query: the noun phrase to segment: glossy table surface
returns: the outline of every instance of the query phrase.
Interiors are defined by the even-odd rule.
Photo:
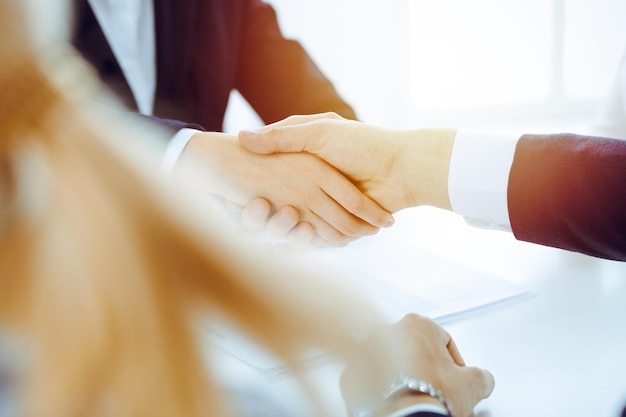
[[[496,388],[491,397],[476,407],[476,415],[481,417],[574,416],[617,417],[626,403],[626,263],[610,261],[518,241],[510,233],[472,228],[456,215],[423,207],[401,218],[396,226],[403,226],[411,232],[416,244],[469,266],[522,285],[533,292],[533,296],[474,312],[458,320],[443,325],[455,339],[467,363],[490,369],[496,379]]]

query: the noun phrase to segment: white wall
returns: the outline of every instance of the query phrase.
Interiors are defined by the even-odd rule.
[[[589,120],[612,81],[619,57],[626,43],[626,0],[270,0],[277,10],[284,33],[302,43],[345,98],[354,106],[361,120],[392,127],[431,125],[480,126],[531,125],[564,128],[574,119],[577,123]],[[233,131],[261,124],[236,96],[227,117],[227,129]]]

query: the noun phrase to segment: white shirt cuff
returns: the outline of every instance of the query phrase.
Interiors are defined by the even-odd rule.
[[[161,166],[163,172],[168,175],[171,174],[176,163],[182,152],[192,136],[201,131],[195,129],[183,128],[174,135],[167,145]]]
[[[507,196],[508,180],[517,142],[521,135],[515,134],[478,132],[461,129],[457,131],[451,157],[448,183],[450,200],[453,211],[465,217],[466,221],[470,224],[477,227],[511,231],[508,209]]]
[[[421,412],[427,412],[438,413],[444,416],[448,416],[447,412],[443,407],[433,404],[414,404],[416,405],[409,406],[396,411],[386,417],[404,417],[414,413]]]

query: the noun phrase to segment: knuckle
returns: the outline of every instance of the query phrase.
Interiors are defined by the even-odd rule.
[[[279,135],[284,131],[284,128],[281,126],[274,126],[270,128],[269,134],[274,136]]]
[[[422,318],[418,315],[415,313],[407,313],[401,320],[401,322],[408,324],[416,324],[420,322]]]
[[[355,236],[359,234],[361,227],[360,223],[354,219],[345,219],[342,223],[339,228],[340,230],[343,235],[348,236]]]
[[[365,198],[360,194],[356,194],[352,196],[351,197],[347,203],[351,212],[354,213],[359,213],[363,212],[366,207]]]

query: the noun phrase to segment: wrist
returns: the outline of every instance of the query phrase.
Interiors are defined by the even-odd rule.
[[[450,163],[456,130],[450,129],[436,128],[438,129],[421,129],[404,132],[400,169],[403,171],[405,180],[405,190],[410,206],[428,205],[450,210],[451,206],[448,191],[448,178]]]
[[[168,175],[172,173],[177,163],[185,148],[193,136],[201,132],[195,129],[183,128],[176,133],[170,140],[163,155],[162,166],[162,170]]]
[[[228,171],[229,161],[234,161],[237,145],[236,138],[222,133],[212,132],[199,132],[191,136],[179,157],[175,169],[176,177],[199,188],[199,191],[223,195],[224,183],[223,179]]]
[[[443,414],[447,414],[446,409],[442,403],[436,399],[426,394],[420,393],[407,393],[396,398],[386,401],[386,407],[383,415],[388,417],[396,415],[400,411],[414,408],[415,406],[426,405],[434,406],[437,411]]]
[[[379,400],[372,403],[359,406],[353,410],[353,417],[382,417],[392,415],[400,410],[414,407],[420,405],[425,405],[436,406],[439,411],[449,416],[453,416],[450,404],[444,396],[442,392],[428,382],[405,376],[401,376],[394,379],[391,382],[385,394],[381,396]]]

